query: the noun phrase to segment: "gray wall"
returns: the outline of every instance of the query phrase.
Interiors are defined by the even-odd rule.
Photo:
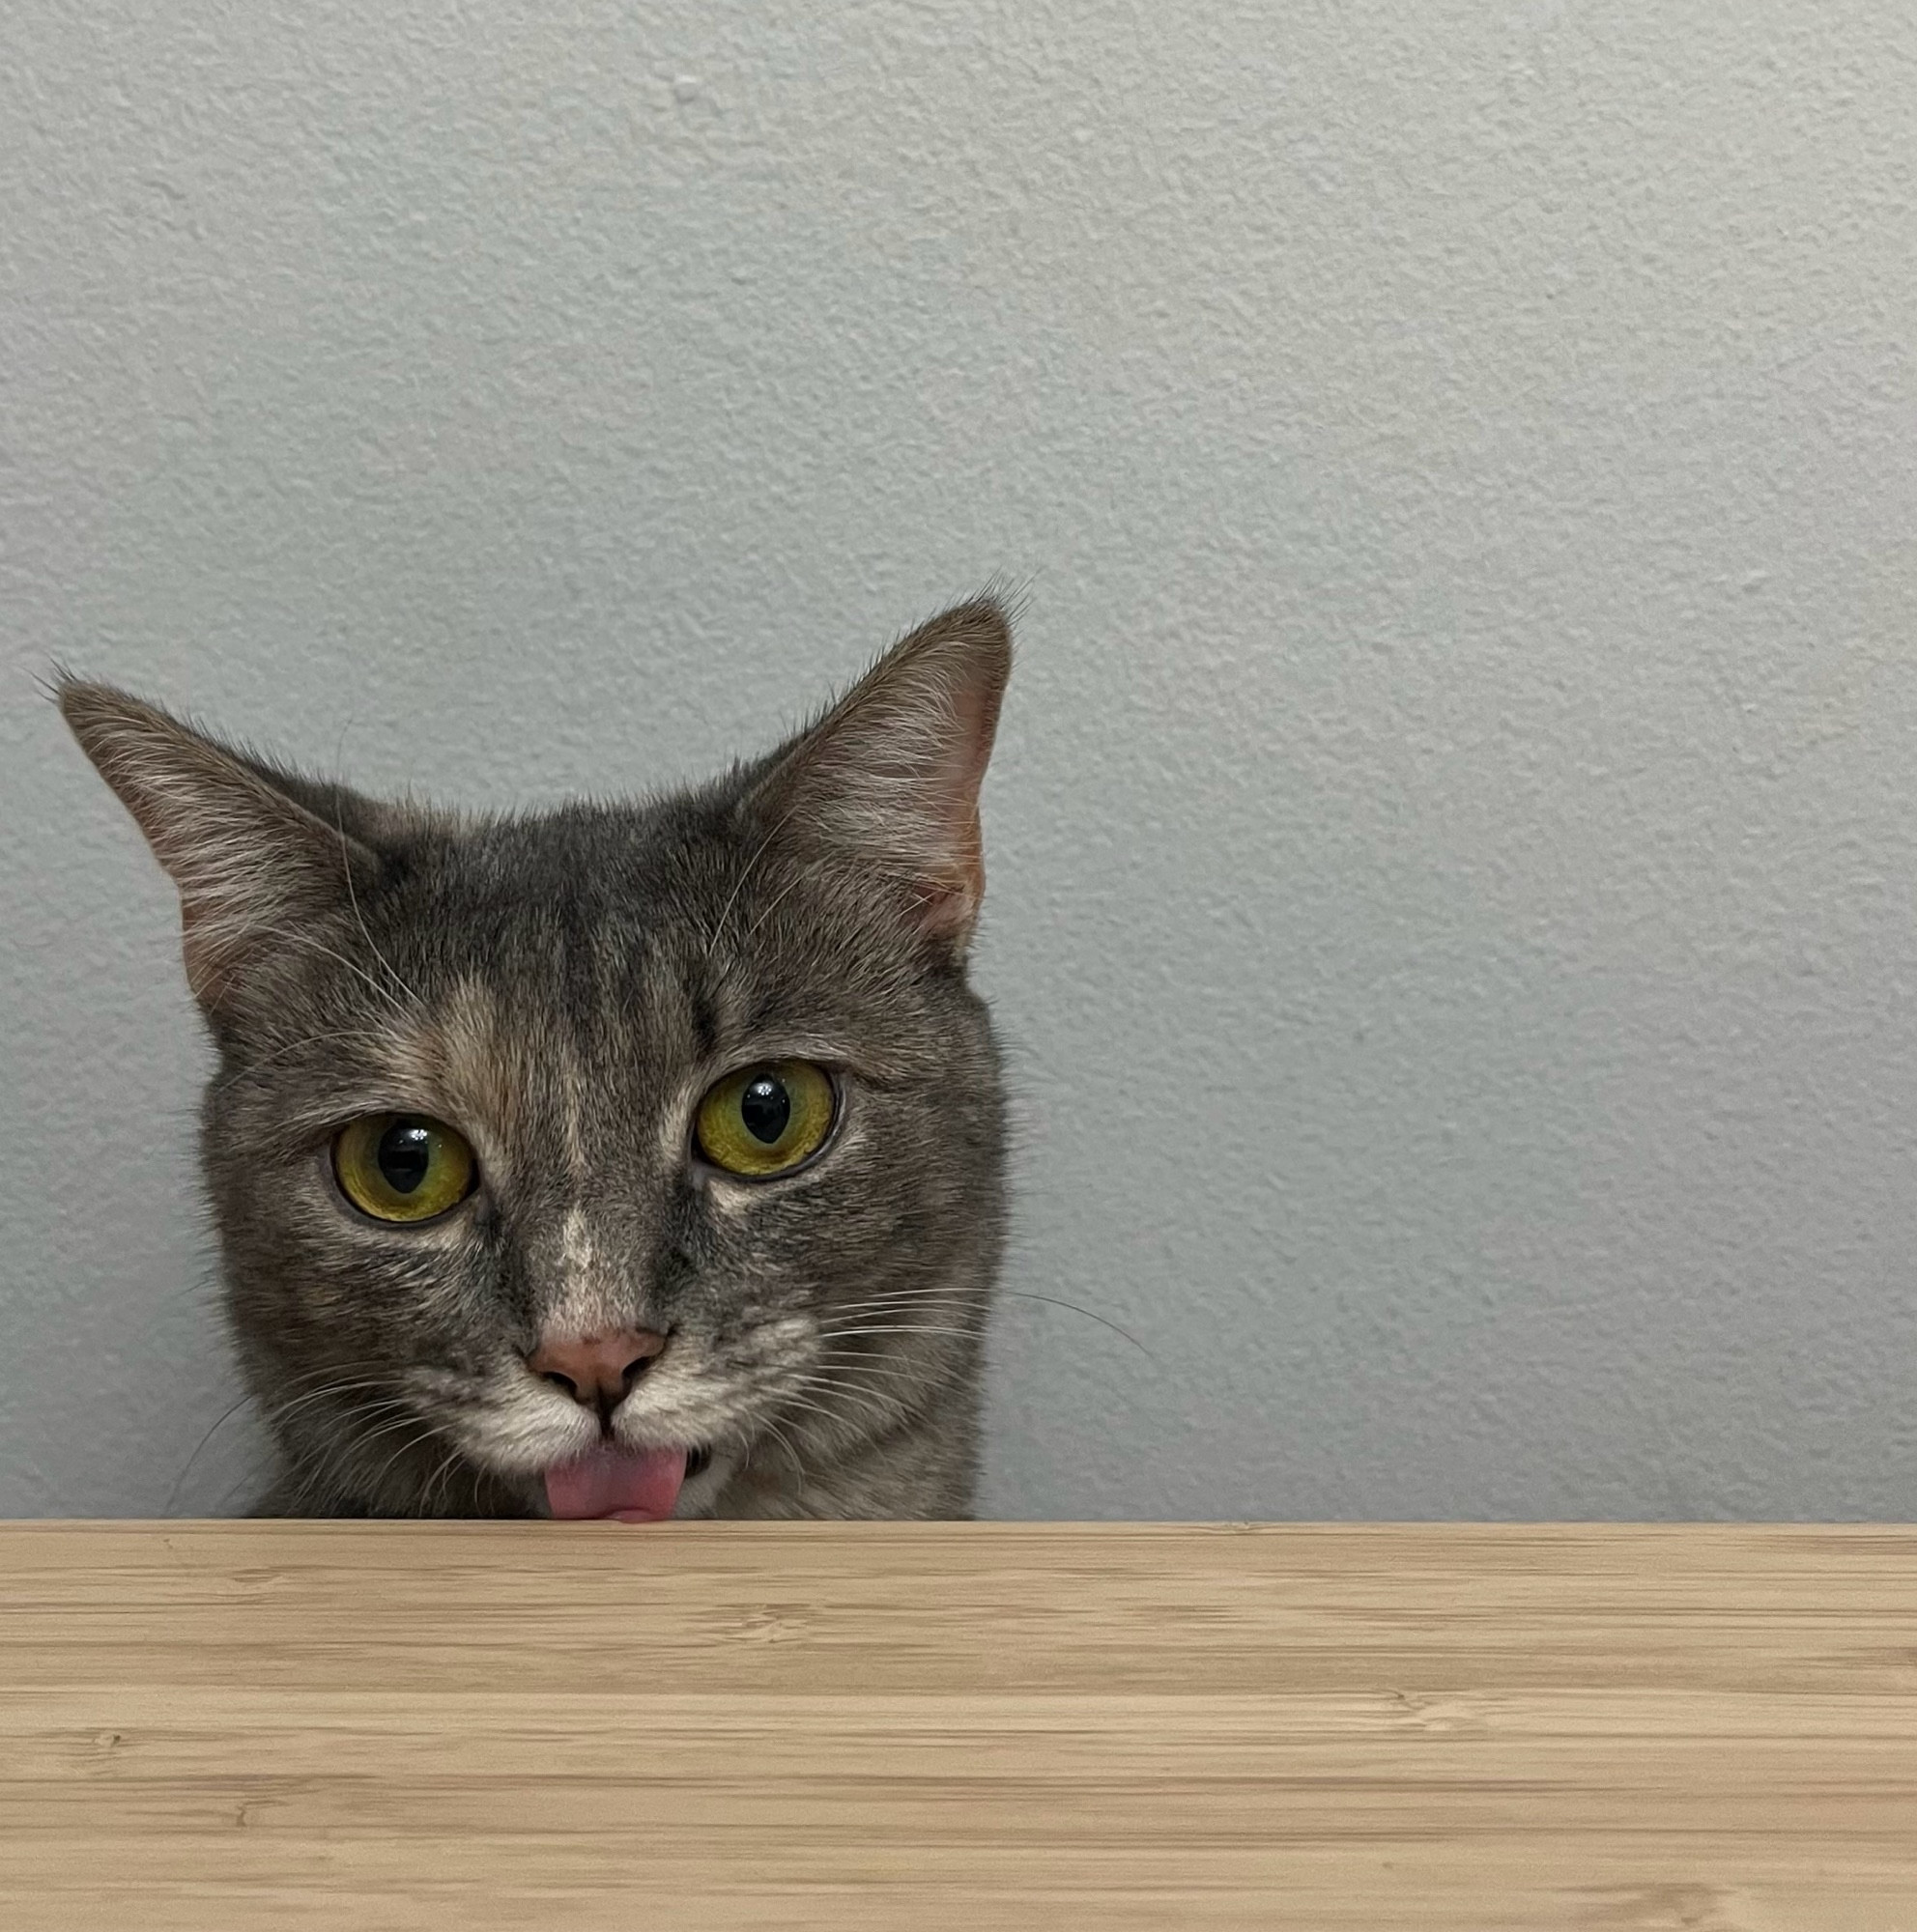
[[[34,688],[56,655],[360,781],[504,806],[694,774],[777,731],[901,626],[998,572],[1030,586],[1023,656],[987,800],[993,885],[980,968],[1013,1042],[1023,1126],[1015,1283],[1124,1324],[1014,1300],[999,1326],[987,1502],[1008,1514],[1906,1517],[1917,1510],[1917,25],[1895,4],[1129,6],[515,4],[14,2],[0,85],[0,1511],[86,1513],[236,1507],[258,1449],[241,1412],[182,1470],[235,1394],[210,1303],[187,1126],[204,1055],[177,970],[170,892]]]

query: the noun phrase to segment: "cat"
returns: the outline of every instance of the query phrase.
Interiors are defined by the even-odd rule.
[[[989,595],[953,609],[908,635],[806,730],[712,782],[656,799],[489,818],[378,801],[238,751],[119,690],[63,675],[57,699],[81,747],[134,818],[180,893],[185,971],[217,1053],[201,1110],[200,1146],[232,1337],[280,1463],[256,1515],[311,1517],[958,1518],[973,1509],[984,1345],[1005,1226],[1005,1121],[999,1051],[966,961],[985,880],[978,797],[1012,661],[1008,612]]]

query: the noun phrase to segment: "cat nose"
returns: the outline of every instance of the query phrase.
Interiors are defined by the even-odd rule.
[[[646,1369],[667,1346],[666,1337],[655,1332],[628,1328],[587,1336],[545,1340],[527,1359],[530,1372],[563,1390],[584,1406],[597,1411],[603,1420],[608,1419]]]

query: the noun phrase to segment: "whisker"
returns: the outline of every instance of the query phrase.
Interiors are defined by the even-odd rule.
[[[353,1040],[373,1048],[384,1043],[380,1036],[358,1030],[336,1030],[309,1035],[282,1045],[213,1082],[210,1091],[218,1093],[290,1054],[318,1044]]]
[[[748,948],[776,908],[796,889],[811,880],[821,868],[815,865],[808,865],[799,868],[792,879],[776,894],[760,910],[742,937],[740,943],[742,950]]]
[[[373,939],[360,908],[353,876],[350,849],[343,827],[343,798],[335,791],[334,829],[338,839],[342,872],[354,917],[361,935],[376,960],[400,991],[416,1006],[423,1004],[419,996],[406,981]],[[342,727],[341,744],[343,748],[346,727]]]
[[[828,1313],[837,1316],[875,1311],[890,1307],[913,1307],[924,1306],[940,1298],[940,1291],[932,1289],[899,1291],[865,1298],[856,1302],[832,1304]],[[961,1298],[955,1293],[951,1298],[956,1300]]]
[[[707,964],[711,962],[733,908],[758,867],[799,806],[793,804],[769,829],[752,853],[723,906],[709,937],[704,959]]]
[[[1157,1360],[1156,1353],[1124,1326],[1098,1312],[1064,1298],[1007,1288],[996,1291],[999,1295],[1068,1310],[1094,1321],[1115,1333],[1151,1360]],[[936,1286],[924,1289],[899,1290],[855,1303],[835,1306],[830,1313],[838,1316],[855,1316],[886,1312],[892,1308],[919,1305],[941,1292]]]
[[[946,1335],[979,1339],[984,1328],[956,1327],[927,1324],[892,1324],[864,1326],[849,1328],[826,1328],[819,1330],[822,1336],[834,1339],[844,1339],[867,1335],[908,1334]]]
[[[791,1465],[797,1484],[796,1504],[803,1506],[805,1491],[805,1472],[803,1461],[792,1443],[776,1422],[767,1417],[761,1426],[773,1438]]]
[[[363,1391],[375,1391],[389,1387],[387,1383],[370,1381],[325,1386],[310,1391],[262,1413],[261,1421],[270,1428],[279,1424],[302,1407],[338,1396]],[[413,1406],[404,1398],[394,1395],[378,1404],[355,1405],[353,1413],[372,1413],[390,1406]]]
[[[386,987],[383,985],[358,962],[307,933],[279,925],[256,927],[249,935],[257,941],[272,940],[290,950],[303,951],[330,959],[357,977],[374,993],[403,1017],[411,1017],[411,1010]]]
[[[1001,1293],[1019,1299],[1032,1301],[1072,1311],[1097,1322],[1122,1337],[1150,1360],[1157,1360],[1155,1353],[1128,1330],[1113,1321],[1078,1304],[1051,1296],[1013,1290],[1000,1290]]]
[[[851,1368],[886,1375],[910,1387],[924,1387],[928,1378],[922,1373],[914,1373],[897,1359],[881,1354],[837,1350],[820,1350],[814,1359],[820,1362],[833,1362]]]
[[[367,1487],[376,1494],[386,1474],[395,1463],[416,1447],[439,1434],[435,1425],[427,1424],[400,1444],[382,1465]],[[403,1420],[397,1420],[361,1438],[359,1446],[366,1446],[405,1426]]]
[[[443,1479],[447,1482],[446,1500],[449,1506],[451,1499],[450,1480],[461,1460],[461,1453],[456,1444],[430,1477],[421,1496],[420,1514],[423,1518],[434,1516],[439,1512],[435,1497]]]
[[[843,1409],[847,1404],[856,1409],[861,1403],[879,1406],[876,1411],[889,1420],[896,1420],[909,1413],[909,1406],[881,1396],[878,1391],[855,1389],[831,1377],[809,1377],[798,1378],[795,1385],[830,1394],[841,1399],[841,1409],[820,1409],[815,1405],[805,1405],[831,1420],[844,1420]]]
[[[221,1428],[252,1399],[249,1392],[243,1395],[223,1411],[205,1433],[173,1482],[160,1512],[161,1517],[170,1517],[183,1486],[200,1455]]]

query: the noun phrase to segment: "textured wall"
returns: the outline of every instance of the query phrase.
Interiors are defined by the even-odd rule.
[[[177,972],[169,890],[33,686],[55,655],[358,780],[498,805],[679,778],[765,740],[901,626],[997,572],[1029,584],[1025,649],[987,801],[993,893],[980,966],[1014,1045],[1024,1133],[1014,1284],[1122,1322],[1014,1300],[999,1330],[988,1502],[1011,1514],[1908,1516],[1916,1507],[1917,1009],[1917,25],[1877,4],[1200,6],[660,4],[14,3],[0,105],[0,1511],[94,1513],[234,1506],[257,1448],[242,1412],[181,1472],[234,1393],[208,1299],[187,1122],[204,1054]]]

